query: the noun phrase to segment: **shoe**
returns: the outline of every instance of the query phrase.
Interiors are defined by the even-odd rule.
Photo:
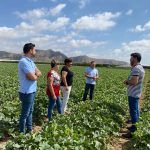
[[[70,114],[70,111],[65,111],[65,114],[68,115]]]
[[[129,132],[125,134],[122,134],[122,137],[127,138],[132,138],[132,134],[133,133]]]
[[[135,132],[137,129],[135,125],[130,126],[132,127],[127,127],[127,129],[131,132]]]
[[[130,130],[132,126],[128,127],[125,128],[129,130]]]
[[[48,122],[49,121],[48,117],[45,117],[44,120],[44,122]]]
[[[125,122],[128,124],[132,123],[130,119],[129,119]]]
[[[32,134],[33,132],[33,130],[29,129],[27,129],[26,134]]]

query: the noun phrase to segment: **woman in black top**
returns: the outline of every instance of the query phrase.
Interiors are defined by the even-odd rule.
[[[67,58],[66,60],[65,58],[64,64],[65,62],[65,67],[64,65],[61,71],[61,75],[62,79],[61,84],[61,88],[63,95],[62,110],[62,114],[63,114],[65,113],[67,108],[67,104],[69,99],[70,94],[73,81],[73,73],[70,69],[70,68],[72,65],[72,59]]]

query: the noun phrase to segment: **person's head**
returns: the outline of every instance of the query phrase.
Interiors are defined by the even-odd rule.
[[[90,63],[90,67],[93,68],[97,67],[96,66],[96,62],[95,61],[91,61]]]
[[[142,58],[140,53],[133,53],[129,56],[131,56],[130,61],[131,66],[134,66],[138,64],[139,62],[140,64],[141,58]]]
[[[68,67],[71,67],[72,65],[72,59],[71,58],[67,58],[64,60],[64,64]]]
[[[53,59],[51,62],[51,68],[56,71],[60,70],[59,69],[59,63],[57,62]]]
[[[28,55],[32,57],[35,57],[36,52],[35,49],[35,44],[31,43],[26,43],[23,48],[23,51],[25,55]]]

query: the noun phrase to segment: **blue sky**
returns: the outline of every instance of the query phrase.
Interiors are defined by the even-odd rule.
[[[68,56],[86,55],[95,58],[101,58],[121,60],[129,62],[130,53],[135,52],[139,52],[143,55],[142,64],[150,65],[150,1],[148,0],[100,0],[12,0],[14,1],[6,0],[1,0],[0,11],[0,30],[1,50],[5,50],[5,51],[21,53],[23,45],[27,42],[31,42],[35,43],[37,49],[51,49],[62,52]]]

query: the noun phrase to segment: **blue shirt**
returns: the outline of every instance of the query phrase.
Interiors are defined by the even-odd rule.
[[[98,77],[98,70],[95,68],[87,67],[85,73],[86,73],[91,77]],[[86,77],[88,78],[86,78],[86,83],[91,84],[96,84],[96,81],[91,78]]]
[[[29,80],[26,76],[27,73],[31,72],[35,72],[36,66],[34,62],[29,58],[25,56],[23,56],[20,60],[18,66],[18,73],[20,86],[19,88],[19,92],[26,94],[27,94],[31,93],[36,92],[37,86],[37,81],[33,80]]]

